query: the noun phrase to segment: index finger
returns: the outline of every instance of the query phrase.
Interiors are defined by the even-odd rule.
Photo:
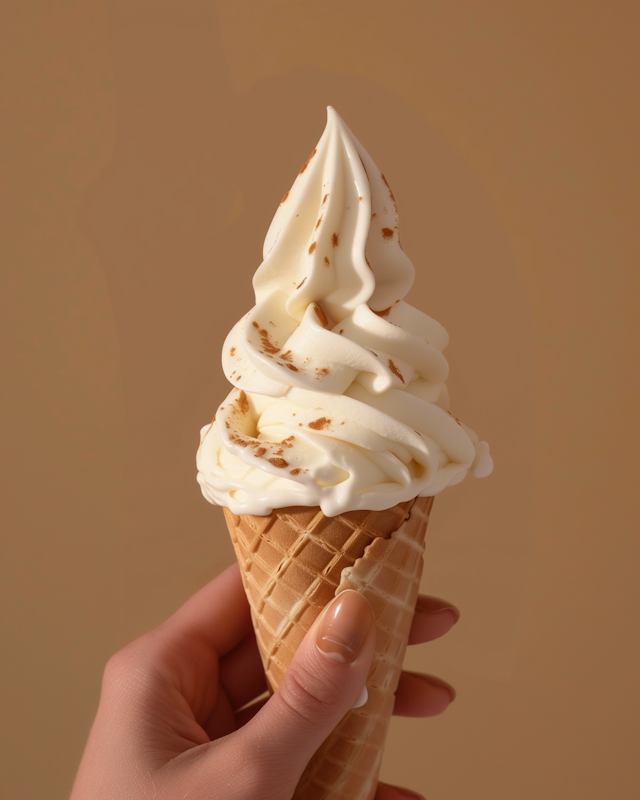
[[[439,598],[420,594],[418,597],[409,637],[409,644],[419,644],[434,640],[446,634],[457,622],[460,616],[460,612],[453,604]]]
[[[238,564],[234,563],[189,599],[161,626],[168,638],[186,638],[204,643],[221,657],[236,647],[252,629],[250,611],[244,590]]]

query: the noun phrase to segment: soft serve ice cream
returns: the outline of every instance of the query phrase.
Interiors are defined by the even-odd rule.
[[[223,348],[223,370],[234,388],[219,408],[212,423],[202,428],[197,460],[198,480],[206,498],[238,514],[267,515],[275,508],[290,506],[319,506],[328,517],[355,509],[382,510],[418,496],[430,496],[462,480],[469,471],[478,478],[488,475],[493,467],[487,444],[448,411],[447,362],[443,355],[449,337],[442,325],[403,301],[414,280],[414,267],[400,246],[396,203],[385,178],[332,107],[321,139],[280,204],[266,236],[262,262],[254,277],[256,304],[230,331]]]

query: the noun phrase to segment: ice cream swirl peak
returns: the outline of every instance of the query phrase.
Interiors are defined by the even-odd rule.
[[[199,482],[205,497],[238,513],[263,514],[288,505],[320,506],[329,517],[354,509],[380,510],[420,495],[432,495],[463,479],[468,470],[481,477],[493,468],[486,444],[448,412],[446,381],[449,367],[442,353],[449,337],[440,324],[403,301],[414,280],[414,267],[401,248],[396,203],[385,177],[331,106],[325,131],[276,211],[265,240],[263,260],[254,277],[256,304],[233,328],[224,344],[222,362],[226,377],[236,387],[217,411],[214,423],[203,428],[197,460]]]

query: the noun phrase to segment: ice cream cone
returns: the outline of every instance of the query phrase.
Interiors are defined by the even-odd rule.
[[[367,681],[368,700],[362,707],[349,711],[311,760],[296,789],[295,800],[371,800],[374,795],[387,730],[416,603],[423,562],[424,537],[434,497],[420,497],[383,511],[353,511],[327,518],[318,507],[291,507],[276,509],[268,516],[238,515],[223,509],[240,566],[267,680],[272,691],[278,687],[297,648],[319,613],[335,595],[350,588],[360,592],[369,600],[376,620],[376,650]]]
[[[472,474],[482,478],[492,471],[488,445],[449,411],[445,349],[450,338],[441,324],[404,301],[414,279],[414,267],[401,246],[397,208],[389,184],[372,159],[333,108],[329,107],[325,131],[277,209],[265,239],[262,262],[254,275],[255,305],[234,325],[223,345],[222,366],[232,388],[210,424],[202,428],[197,460],[199,482],[206,499],[223,507],[243,577],[269,688],[278,688],[299,644],[323,608],[338,593],[353,588],[369,598],[377,623],[377,649],[367,682],[368,700],[363,707],[351,710],[315,754],[296,789],[296,800],[372,800],[375,791],[383,746],[415,606],[421,572],[424,535],[434,495]]]

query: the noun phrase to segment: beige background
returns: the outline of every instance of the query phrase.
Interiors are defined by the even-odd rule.
[[[463,617],[450,636],[410,653],[410,666],[440,675],[457,686],[458,699],[440,719],[393,721],[382,777],[422,791],[431,800],[595,800],[638,796],[638,555],[638,247],[638,4],[633,2],[412,2],[190,1],[3,2],[3,351],[3,625],[2,798],[66,798],[96,706],[102,666],[113,651],[158,622],[234,558],[220,512],[202,500],[195,479],[196,438],[228,391],[218,360],[225,332],[252,304],[250,278],[260,262],[262,240],[278,202],[323,131],[326,104],[334,104],[389,179],[398,201],[404,246],[417,268],[410,300],[449,329],[452,410],[491,443],[496,473],[485,481],[468,481],[436,499],[422,589],[458,603]]]

